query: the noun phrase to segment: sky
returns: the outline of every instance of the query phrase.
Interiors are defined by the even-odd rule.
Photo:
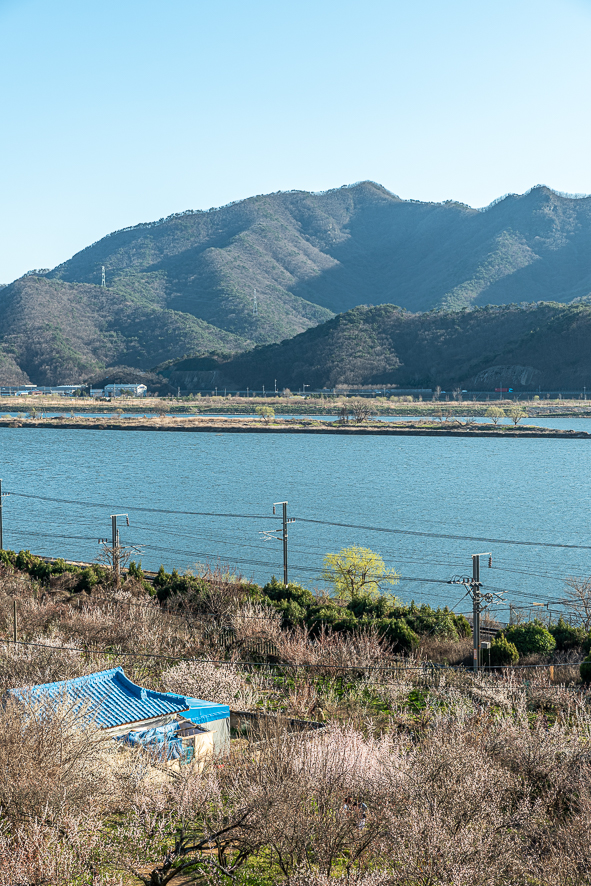
[[[366,179],[376,181],[403,198],[436,201],[454,199],[479,207],[508,192],[522,193],[539,182],[568,193],[591,193],[589,89],[591,78],[591,0],[296,0],[11,0],[0,0],[0,283],[7,283],[31,269],[52,267],[113,230],[189,209],[207,209],[256,194],[293,189],[324,190]]]

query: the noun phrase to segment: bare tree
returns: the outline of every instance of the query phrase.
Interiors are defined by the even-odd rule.
[[[373,410],[369,400],[359,397],[361,398],[351,398],[348,405],[349,406],[349,410],[353,415],[356,422],[361,423],[367,420],[372,414]]]
[[[570,577],[566,579],[566,585],[565,598],[566,596],[565,608],[570,621],[582,627],[587,631],[591,630],[591,577],[585,578]]]

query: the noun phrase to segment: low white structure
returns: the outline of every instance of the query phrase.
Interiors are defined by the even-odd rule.
[[[146,385],[140,384],[118,384],[114,383],[105,386],[104,391],[105,396],[110,397],[128,396],[141,397],[146,397],[147,389]]]

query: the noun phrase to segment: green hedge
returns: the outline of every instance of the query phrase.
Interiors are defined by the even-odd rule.
[[[581,678],[584,683],[591,683],[591,656],[588,656],[580,665],[580,672]]]
[[[514,643],[509,641],[503,634],[499,634],[492,642],[489,650],[490,654],[489,660],[491,666],[509,666],[517,663],[519,659],[519,653]]]
[[[318,634],[323,627],[330,627],[333,631],[342,633],[377,628],[387,641],[399,652],[410,652],[418,646],[420,635],[429,635],[454,640],[470,636],[471,630],[465,617],[450,612],[447,607],[435,610],[427,605],[417,606],[414,602],[407,606],[402,605],[392,597],[385,595],[376,599],[367,595],[356,595],[346,606],[328,597],[319,600],[307,589],[293,583],[286,586],[274,577],[261,590],[256,599],[271,606],[281,613],[284,628],[307,627],[313,634]]]
[[[556,647],[556,640],[543,624],[537,620],[531,621],[533,622],[510,626],[503,631],[504,635],[507,640],[515,645],[520,657],[535,654],[550,654]]]
[[[561,615],[556,625],[551,625],[548,629],[555,640],[557,651],[563,651],[583,647],[589,643],[589,633],[580,627],[575,627],[564,621]]]

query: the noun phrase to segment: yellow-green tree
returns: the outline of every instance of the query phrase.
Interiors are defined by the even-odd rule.
[[[527,412],[526,412],[518,406],[513,406],[508,412],[509,416],[513,422],[515,427],[521,419],[527,417]]]
[[[324,557],[323,564],[322,578],[333,587],[335,595],[341,600],[348,601],[359,595],[366,594],[375,598],[381,594],[384,587],[398,584],[400,576],[395,570],[386,568],[384,561],[380,555],[367,548],[351,546],[335,554],[329,553]]]
[[[504,409],[495,406],[491,406],[485,411],[485,416],[491,420],[496,427],[499,420],[505,417],[505,413]]]
[[[275,413],[273,407],[263,406],[257,406],[255,410],[256,414],[262,418],[265,423],[269,423],[269,421],[275,417]]]

